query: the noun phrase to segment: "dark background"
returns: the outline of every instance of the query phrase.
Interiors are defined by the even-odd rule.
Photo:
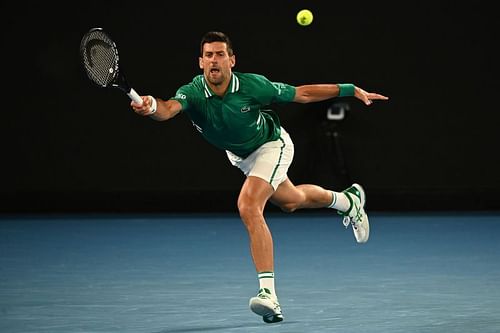
[[[199,40],[207,30],[222,30],[232,38],[237,60],[236,71],[261,73],[272,80],[292,84],[352,82],[366,90],[386,94],[391,100],[366,107],[357,99],[347,98],[306,105],[290,104],[275,107],[295,142],[296,154],[289,175],[294,183],[314,183],[339,191],[355,180],[363,185],[368,194],[367,205],[372,210],[498,210],[500,199],[499,115],[497,73],[498,45],[497,13],[481,1],[459,5],[451,1],[365,3],[340,1],[194,2],[103,1],[54,4],[48,2],[27,5],[21,2],[2,3],[2,70],[4,98],[1,120],[1,161],[0,212],[23,212],[132,211],[159,212],[236,211],[236,199],[244,176],[226,160],[225,154],[206,143],[183,114],[167,122],[157,122],[138,116],[130,109],[128,97],[117,90],[101,89],[91,84],[82,69],[78,51],[81,37],[90,27],[101,26],[112,35],[120,50],[121,64],[129,82],[139,93],[168,98],[200,72],[198,66]],[[342,121],[327,121],[325,112],[333,103],[345,103],[349,109]],[[303,28],[295,22],[295,15],[301,8],[309,8],[315,15],[313,24]]]

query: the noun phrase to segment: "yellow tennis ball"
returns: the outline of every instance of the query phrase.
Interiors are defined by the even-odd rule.
[[[306,26],[311,24],[313,20],[313,15],[311,11],[307,9],[301,9],[297,14],[296,18],[299,25]]]

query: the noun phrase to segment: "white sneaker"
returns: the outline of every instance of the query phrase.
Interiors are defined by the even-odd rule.
[[[271,293],[265,287],[264,289],[260,289],[258,294],[256,297],[252,297],[249,302],[249,306],[252,311],[258,315],[263,317],[263,321],[267,323],[272,323],[281,322],[284,318],[278,300],[271,296]]]
[[[358,184],[354,184],[342,192],[346,195],[349,200],[351,204],[349,210],[346,212],[339,212],[339,214],[344,216],[343,223],[346,228],[351,224],[357,243],[364,243],[368,241],[370,228],[369,223],[368,217],[364,209],[366,199],[364,189]]]

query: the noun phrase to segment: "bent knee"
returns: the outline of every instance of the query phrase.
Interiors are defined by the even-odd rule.
[[[296,191],[295,190],[294,195],[278,198],[274,198],[273,203],[277,205],[283,212],[290,213],[294,212],[296,210],[301,208],[306,200],[306,198],[305,194],[301,191]]]
[[[284,204],[280,204],[279,207],[283,212],[287,213],[291,213],[298,209],[299,207],[297,203],[286,203]]]

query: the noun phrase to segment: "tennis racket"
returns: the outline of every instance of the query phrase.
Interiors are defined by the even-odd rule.
[[[100,87],[110,87],[117,88],[126,93],[130,99],[137,103],[142,104],[143,102],[141,98],[134,89],[130,87],[124,75],[120,70],[119,65],[119,56],[117,46],[110,36],[100,28],[92,28],[83,36],[80,45],[80,53],[85,70],[89,79]]]

